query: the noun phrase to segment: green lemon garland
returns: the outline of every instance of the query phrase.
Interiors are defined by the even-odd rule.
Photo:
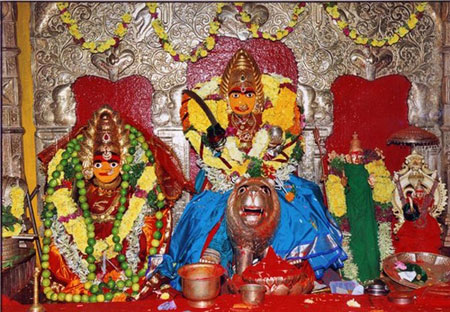
[[[124,254],[118,254],[116,258],[127,279],[115,281],[111,279],[106,283],[96,281],[96,273],[97,267],[95,263],[98,259],[93,256],[94,248],[96,242],[93,221],[87,200],[84,178],[82,172],[82,166],[78,157],[83,136],[79,135],[68,143],[66,149],[62,154],[62,158],[48,183],[46,194],[51,196],[62,183],[59,179],[63,172],[74,176],[76,181],[74,185],[78,190],[78,200],[87,229],[88,245],[85,250],[89,273],[87,277],[88,282],[83,285],[92,295],[67,294],[60,292],[56,294],[51,287],[49,264],[49,255],[52,233],[51,227],[56,217],[55,205],[47,196],[42,214],[42,218],[45,227],[43,243],[43,250],[41,266],[43,268],[41,284],[47,299],[54,301],[79,302],[96,302],[111,301],[116,294],[124,294],[126,290],[131,289],[133,295],[139,294],[140,288],[139,279],[144,278],[148,266],[147,262],[137,274],[133,274]],[[141,132],[129,125],[124,125],[129,131],[130,147],[126,156],[126,162],[122,167],[123,171],[119,202],[120,204],[111,231],[114,244],[114,251],[120,253],[123,248],[119,234],[119,229],[126,207],[127,197],[130,187],[130,172],[136,150],[138,146],[144,151],[150,163],[154,165],[154,157]],[[153,255],[157,253],[162,235],[160,230],[164,225],[162,219],[164,214],[159,210],[165,206],[164,198],[159,185],[156,185],[157,195],[154,189],[148,193],[147,202],[149,206],[158,210],[155,214],[157,220],[155,225],[157,229],[153,234],[152,246],[149,250],[149,254]],[[109,292],[104,292],[105,287]]]

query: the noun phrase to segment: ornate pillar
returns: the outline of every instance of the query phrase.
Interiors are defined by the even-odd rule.
[[[8,176],[24,178],[23,143],[23,136],[24,130],[21,125],[20,85],[18,70],[17,56],[21,51],[17,48],[16,33],[17,5],[13,2],[2,2],[2,176]]]
[[[442,41],[443,63],[442,99],[443,124],[441,128],[443,135],[443,140],[442,144],[443,148],[442,159],[442,174],[443,182],[446,183],[448,190],[450,179],[450,104],[450,3],[443,2],[441,7],[442,27]],[[443,245],[446,247],[450,247],[450,197],[447,203],[447,213],[445,219],[445,223],[446,227],[444,231]]]

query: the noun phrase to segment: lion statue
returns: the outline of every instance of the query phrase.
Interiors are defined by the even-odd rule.
[[[236,274],[242,274],[248,266],[252,265],[254,259],[264,257],[271,240],[277,228],[280,218],[280,206],[277,193],[274,188],[273,181],[261,178],[249,178],[240,180],[235,186],[229,198],[226,212],[227,232],[233,246],[234,252],[234,262],[236,265]]]

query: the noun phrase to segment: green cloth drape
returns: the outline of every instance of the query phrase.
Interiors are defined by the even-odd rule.
[[[375,211],[372,196],[372,191],[368,183],[369,174],[362,164],[345,164],[345,173],[348,179],[348,189],[346,193],[347,214],[350,227],[351,238],[350,247],[353,255],[354,261],[358,267],[358,276],[361,281],[371,280],[379,277],[380,271],[380,254],[378,245],[377,224],[375,217]]]

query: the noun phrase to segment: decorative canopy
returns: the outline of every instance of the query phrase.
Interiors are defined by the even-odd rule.
[[[439,140],[437,136],[430,132],[418,127],[414,126],[410,126],[400,130],[391,135],[387,140],[387,144],[407,145],[414,146],[424,146],[439,145]]]

